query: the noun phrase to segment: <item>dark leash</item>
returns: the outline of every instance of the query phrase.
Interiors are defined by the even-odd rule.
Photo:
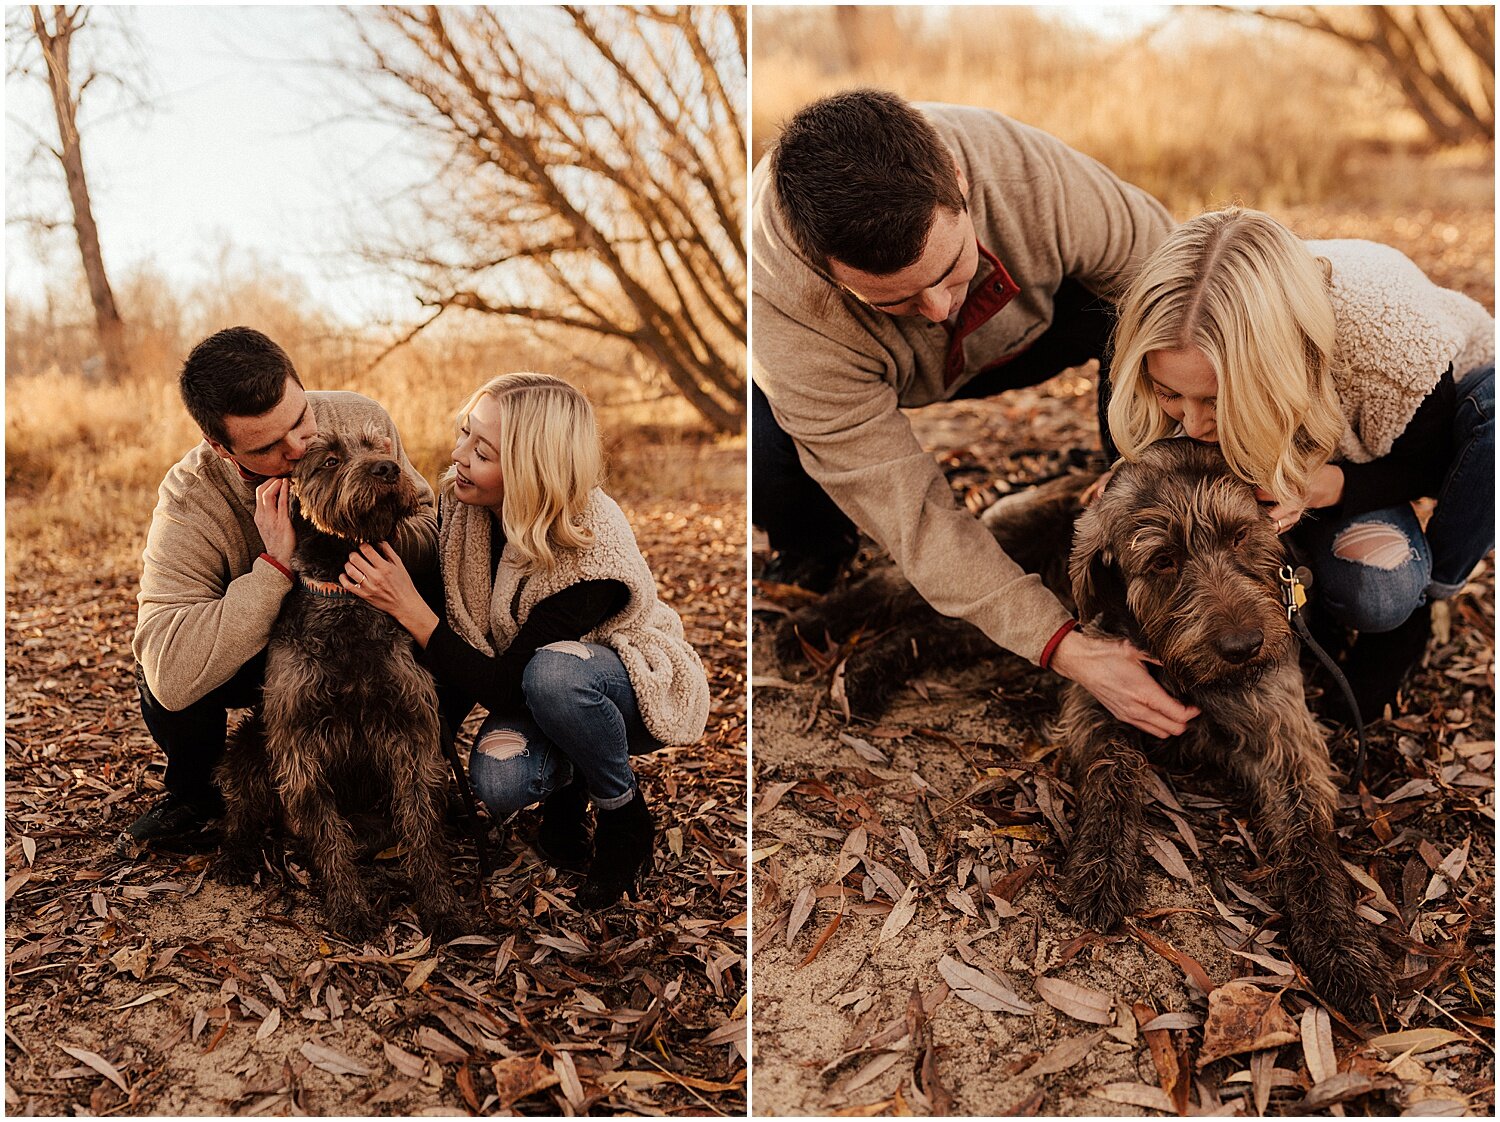
[[[1294,567],[1290,564],[1284,564],[1279,571],[1281,595],[1290,622],[1306,647],[1313,653],[1339,686],[1352,717],[1358,740],[1357,756],[1349,787],[1357,792],[1363,782],[1367,749],[1364,723],[1351,687],[1334,660],[1314,639],[1301,612],[1307,601],[1307,589],[1313,582],[1311,571],[1304,566]]]
[[[440,737],[443,749],[458,787],[464,798],[467,807],[469,831],[475,843],[478,862],[478,890],[482,893],[483,883],[492,870],[483,826],[472,791],[465,777],[456,747],[456,735],[448,736],[449,728],[447,720],[440,717]]]

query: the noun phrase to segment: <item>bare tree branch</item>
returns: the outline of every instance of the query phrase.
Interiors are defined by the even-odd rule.
[[[351,11],[364,57],[359,72],[380,113],[428,139],[437,170],[430,188],[413,192],[411,220],[364,251],[417,281],[424,304],[519,318],[630,342],[714,427],[731,432],[743,427],[747,309],[744,239],[744,27],[728,9],[468,9],[425,7]]]

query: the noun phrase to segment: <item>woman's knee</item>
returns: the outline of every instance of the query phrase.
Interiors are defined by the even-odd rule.
[[[1402,528],[1381,520],[1355,522],[1341,531],[1332,541],[1332,556],[1339,564],[1328,575],[1325,597],[1329,607],[1342,623],[1361,632],[1377,633],[1397,629],[1423,601],[1431,576],[1431,561],[1425,549]]]
[[[522,692],[533,715],[544,722],[546,714],[561,707],[570,708],[597,701],[603,694],[600,683],[600,647],[579,641],[561,641],[539,648],[528,662],[522,676]]]
[[[481,732],[474,745],[469,762],[470,783],[475,792],[497,820],[503,820],[537,800],[537,770],[533,761],[531,745],[525,733],[517,729],[501,728]]]

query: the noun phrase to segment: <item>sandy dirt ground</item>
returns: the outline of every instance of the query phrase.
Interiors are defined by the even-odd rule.
[[[1372,727],[1372,796],[1390,804],[1346,798],[1339,825],[1346,858],[1371,882],[1369,920],[1386,922],[1464,964],[1385,1012],[1385,1024],[1347,1025],[1320,1006],[1288,960],[1242,807],[1205,776],[1162,776],[1152,811],[1146,901],[1131,930],[1103,936],[1086,930],[1059,906],[1057,873],[1065,848],[1070,792],[1053,774],[1056,678],[1006,654],[962,672],[909,682],[878,722],[844,720],[830,696],[830,674],[779,666],[768,641],[780,589],[758,595],[753,654],[753,1113],[757,1115],[849,1114],[1096,1115],[1158,1113],[1326,1113],[1342,1100],[1352,1112],[1488,1113],[1493,1101],[1492,1013],[1493,575],[1487,565],[1457,601],[1399,720]],[[992,402],[953,403],[912,414],[920,439],[943,463],[960,497],[995,479],[1048,471],[1033,455],[1021,471],[1007,455],[1019,448],[1090,447],[1092,398],[1085,378],[1069,377]],[[1280,1047],[1258,1046],[1213,1062],[1232,999],[1246,994],[1292,1024]],[[1368,1038],[1426,1027],[1438,1030],[1400,1063]],[[1474,854],[1453,884],[1429,882],[1445,855],[1467,856]],[[1336,762],[1350,766],[1354,741],[1343,726],[1327,722]],[[1420,976],[1440,959],[1396,954],[1400,974]],[[1400,814],[1399,837],[1371,832],[1370,816]],[[1436,854],[1431,867],[1407,858],[1419,843]],[[1411,789],[1427,791],[1425,806],[1407,801]]]
[[[478,886],[473,842],[454,833],[455,874],[476,918],[477,934],[434,948],[415,925],[397,860],[376,858],[369,875],[392,886],[391,926],[363,945],[327,933],[297,846],[263,872],[260,886],[225,886],[215,878],[216,837],[119,860],[112,839],[162,791],[161,763],[142,725],[132,686],[135,559],[55,558],[9,574],[6,826],[6,1111],[22,1115],[94,1114],[185,1115],[744,1114],[746,876],[743,498],[688,503],[624,503],[657,576],[709,668],[712,704],[708,733],[698,745],[636,757],[637,772],[659,819],[656,867],[638,900],[589,916],[570,906],[579,878],[551,869],[532,848],[536,814],[523,814],[491,874]]]

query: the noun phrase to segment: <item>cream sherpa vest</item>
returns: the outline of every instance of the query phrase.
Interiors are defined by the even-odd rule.
[[[600,489],[593,490],[582,521],[594,533],[594,544],[584,549],[557,549],[558,564],[551,572],[524,573],[515,543],[506,542],[497,571],[490,571],[492,515],[487,509],[463,504],[444,494],[441,500],[439,549],[449,623],[458,635],[477,649],[492,655],[505,652],[537,603],[570,586],[586,580],[614,579],[630,589],[627,606],[582,639],[614,649],[627,670],[646,729],[663,744],[687,745],[702,737],[708,717],[709,693],[705,671],[695,650],[686,642],[680,617],[658,598],[655,582],[622,510]]]
[[[1347,423],[1337,451],[1339,457],[1359,464],[1387,455],[1451,362],[1455,380],[1495,359],[1495,321],[1481,305],[1465,295],[1436,286],[1408,257],[1392,247],[1363,240],[1343,239],[1305,242],[1311,252],[1329,260],[1333,267],[1330,292],[1336,319],[1336,350],[1333,374]]]

